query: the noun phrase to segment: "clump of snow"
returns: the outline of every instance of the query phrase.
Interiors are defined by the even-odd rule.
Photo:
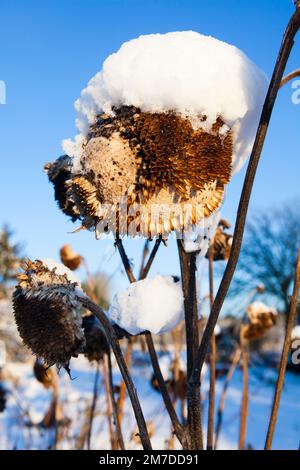
[[[73,283],[77,284],[79,288],[81,288],[81,284],[79,280],[73,272],[67,267],[61,263],[59,263],[54,260],[49,258],[46,258],[41,260],[44,266],[47,267],[50,271],[54,269],[55,269],[55,273],[58,275],[67,275],[68,280]]]
[[[161,371],[162,374],[165,381],[166,382],[172,379],[172,373],[174,370],[175,360],[174,358],[171,354],[167,353],[160,356],[159,357],[159,363]],[[178,356],[180,357],[177,357],[178,364],[177,365],[179,371],[185,372],[186,370],[186,366],[185,361],[182,356]],[[208,367],[206,363],[204,362],[201,372],[201,378],[204,378],[208,371]]]
[[[76,123],[80,133],[73,144],[69,139],[63,143],[64,151],[77,159],[82,150],[82,143],[90,125],[94,123],[96,115],[102,112],[113,114],[113,106],[132,105],[138,107],[143,111],[154,112],[174,111],[190,118],[194,127],[201,127],[209,130],[217,117],[221,116],[226,125],[220,130],[225,134],[228,128],[232,129],[234,137],[233,172],[238,171],[250,153],[268,84],[266,77],[239,49],[220,40],[191,31],[144,35],[124,43],[118,51],[112,54],[104,61],[102,69],[90,81],[75,104],[78,115]],[[205,122],[200,118],[205,117]]]
[[[63,142],[63,149],[66,154],[73,157],[73,162],[72,169],[74,173],[75,173],[79,172],[81,168],[80,159],[81,156],[83,151],[83,146],[85,141],[85,137],[83,134],[79,134],[75,136],[74,140],[70,139],[65,139]]]
[[[113,300],[109,313],[109,315],[112,321],[133,335],[138,334],[146,330],[156,334],[161,334],[174,328],[183,317],[183,296],[180,282],[174,282],[173,276],[166,276],[158,275],[153,278],[143,280],[130,284],[126,291],[117,293]]]
[[[0,369],[3,368],[6,363],[6,346],[4,341],[2,340],[0,340]]]
[[[300,325],[296,325],[293,329],[292,331],[291,338],[292,340],[299,339],[300,339]]]
[[[206,218],[203,218],[199,224],[193,228],[193,230],[189,233],[185,233],[183,242],[185,251],[188,252],[192,252],[196,251],[200,253],[198,253],[199,259],[202,259],[206,254],[210,244],[210,242],[213,237],[218,226],[219,222],[221,218],[221,214],[218,210]]]
[[[221,335],[222,331],[222,330],[219,324],[217,323],[214,329],[214,333],[216,337],[217,336]]]

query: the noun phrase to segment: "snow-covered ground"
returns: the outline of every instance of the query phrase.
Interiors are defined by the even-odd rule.
[[[0,449],[37,449],[48,448],[53,440],[53,431],[48,431],[36,426],[28,426],[28,421],[39,424],[50,404],[51,392],[45,389],[34,377],[32,371],[32,364],[10,363],[6,367],[16,378],[14,386],[10,384],[11,392],[8,399],[6,410],[0,416]],[[60,399],[64,417],[71,420],[70,425],[58,444],[58,448],[65,449],[79,448],[81,433],[88,420],[95,374],[95,368],[91,366],[85,358],[82,357],[72,362],[72,381],[65,372],[60,372]],[[270,369],[256,368],[250,370],[250,382],[249,386],[250,404],[246,443],[257,450],[263,448],[276,376],[276,372]],[[149,384],[152,373],[150,364],[146,356],[135,352],[133,359],[133,376],[147,421],[152,423],[154,430],[151,440],[155,449],[166,449],[166,440],[170,439],[170,423],[160,396]],[[287,372],[277,427],[274,439],[273,449],[295,449],[299,448],[300,430],[300,406],[298,398],[300,390],[300,377]],[[227,393],[219,449],[237,449],[242,378],[240,370],[236,370]],[[106,415],[106,404],[102,376],[100,376],[100,392],[96,407],[96,417],[94,422],[91,443],[91,449],[110,449]],[[137,431],[130,403],[126,401],[124,420],[122,426],[127,448],[139,448],[138,444],[134,443],[131,435]],[[208,373],[203,381],[203,418],[206,423],[207,410]],[[217,405],[223,385],[223,379],[218,379],[217,384]],[[120,381],[120,376],[116,368],[114,380],[117,385]]]

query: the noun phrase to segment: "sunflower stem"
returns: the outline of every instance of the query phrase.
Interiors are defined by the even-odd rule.
[[[183,245],[181,240],[177,240],[178,250],[180,262],[181,276],[184,301],[185,322],[186,334],[187,366],[187,375],[190,376],[195,358],[196,353],[199,346],[198,316],[197,303],[196,280],[196,252],[189,253],[185,252]],[[190,446],[190,450],[198,450],[203,449],[201,405],[200,378],[196,387],[187,387],[188,430],[189,432]]]
[[[246,436],[247,424],[249,395],[248,392],[249,374],[248,370],[249,358],[248,344],[243,343],[241,347],[242,368],[243,378],[242,397],[240,415],[240,419],[239,442],[239,450],[245,450]]]
[[[107,368],[108,374],[108,388],[111,402],[113,419],[115,425],[117,442],[121,450],[125,450],[124,440],[123,437],[121,428],[121,424],[119,420],[118,413],[118,409],[114,394],[113,371],[112,367],[111,354],[110,349],[107,355],[105,355],[104,362],[105,360],[105,365]],[[107,366],[106,365],[106,361],[107,362]]]
[[[87,297],[78,297],[78,299],[81,303],[84,306],[99,319],[103,327],[114,354],[124,381],[126,385],[128,393],[130,399],[137,423],[141,440],[144,450],[151,450],[152,448],[145,420],[137,393],[130,374],[129,372],[121,349],[115,332],[110,322],[102,309],[90,299]]]
[[[210,378],[209,397],[208,416],[207,439],[207,450],[213,450],[214,434],[214,425],[215,403],[215,389],[216,367],[216,346],[215,335],[213,332],[210,342]],[[214,299],[213,269],[213,245],[211,244],[208,252],[209,270],[209,287],[210,309],[212,308]]]

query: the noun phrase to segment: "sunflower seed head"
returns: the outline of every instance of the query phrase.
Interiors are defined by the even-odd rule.
[[[29,347],[35,355],[41,358],[50,366],[55,364],[59,367],[64,367],[68,370],[69,362],[72,356],[77,356],[83,349],[85,342],[82,326],[82,320],[80,308],[77,298],[76,290],[78,286],[74,282],[70,281],[67,274],[56,274],[56,268],[50,269],[40,260],[33,262],[29,260],[21,265],[24,271],[19,277],[19,282],[16,287],[13,297],[15,320],[21,337],[25,345]]]
[[[152,205],[166,205],[179,204],[182,210],[185,204],[192,204],[192,224],[197,222],[197,207],[201,206],[204,218],[210,216],[222,203],[225,186],[231,178],[233,146],[233,135],[229,128],[224,132],[224,122],[221,117],[217,118],[210,130],[206,130],[199,116],[200,127],[194,127],[190,118],[173,112],[144,112],[133,106],[123,106],[113,109],[114,115],[101,114],[90,127],[81,159],[81,170],[73,174],[66,156],[58,160],[47,170],[50,181],[54,184],[56,197],[62,210],[74,219],[80,218],[84,227],[99,231],[99,224],[106,214],[108,221],[113,219],[113,213],[104,214],[103,206],[109,205],[113,211],[121,197],[126,197],[128,207],[139,203],[144,221],[150,219]],[[149,237],[165,234],[182,228],[182,220],[173,218],[169,215],[160,220],[140,224],[139,235]],[[125,234],[132,219],[129,215],[124,230]]]

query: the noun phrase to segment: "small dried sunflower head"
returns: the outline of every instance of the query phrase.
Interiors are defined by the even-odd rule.
[[[35,355],[41,358],[50,366],[55,364],[59,367],[64,367],[68,370],[69,362],[72,356],[76,357],[83,349],[85,345],[80,305],[78,301],[78,295],[83,292],[79,289],[78,283],[72,279],[72,274],[63,266],[44,261],[36,260],[35,262],[27,261],[22,266],[24,272],[18,276],[19,281],[13,295],[13,303],[16,323],[21,337],[25,345],[29,347]]]
[[[247,310],[248,323],[241,326],[241,338],[251,341],[259,338],[265,334],[276,322],[277,318],[277,314],[276,310],[267,306],[261,302],[254,302],[250,304]]]

